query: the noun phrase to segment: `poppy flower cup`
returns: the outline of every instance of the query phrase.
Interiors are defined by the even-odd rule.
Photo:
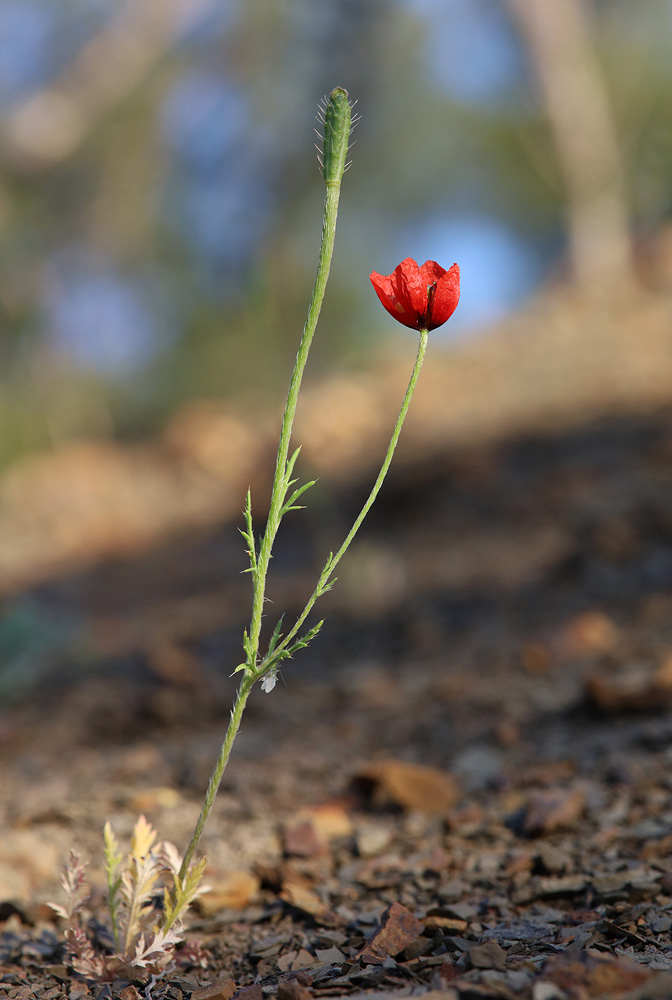
[[[434,261],[427,260],[421,267],[413,258],[406,258],[395,269],[391,275],[386,276],[373,272],[370,278],[377,295],[385,309],[399,322],[412,329],[430,331],[444,324],[454,312],[458,304],[460,295],[460,272],[458,264],[454,264],[447,270]]]

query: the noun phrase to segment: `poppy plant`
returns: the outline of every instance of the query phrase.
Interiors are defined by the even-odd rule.
[[[447,270],[434,261],[427,260],[421,267],[413,258],[406,258],[395,269],[391,275],[386,276],[373,272],[369,277],[384,308],[402,324],[413,329],[430,331],[444,324],[454,312],[459,302],[460,290],[460,279],[459,266],[454,264]]]

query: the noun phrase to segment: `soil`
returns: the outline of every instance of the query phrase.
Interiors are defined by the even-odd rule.
[[[198,901],[177,966],[160,978],[90,982],[68,968],[63,931],[46,902],[60,899],[59,870],[73,845],[91,862],[91,938],[104,942],[101,829],[107,818],[124,844],[139,813],[182,850],[187,843],[228,718],[249,604],[249,583],[235,517],[190,526],[147,545],[82,560],[81,569],[31,571],[31,586],[7,588],[0,637],[5,705],[0,722],[2,793],[0,804],[0,996],[193,1000],[334,997],[430,995],[451,1000],[521,997],[525,1000],[672,997],[672,408],[639,404],[574,407],[571,420],[523,420],[519,396],[513,421],[475,443],[437,441],[403,454],[331,594],[323,599],[324,631],[288,665],[272,693],[254,692],[203,843],[211,892]],[[287,518],[274,561],[268,615],[298,612],[326,552],[335,546],[368,490],[365,473],[326,483],[314,508]]]

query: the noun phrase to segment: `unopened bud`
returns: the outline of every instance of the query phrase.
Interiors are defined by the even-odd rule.
[[[337,87],[331,92],[324,109],[323,175],[327,184],[335,183],[340,184],[346,165],[346,159],[352,122],[352,111],[347,90]]]

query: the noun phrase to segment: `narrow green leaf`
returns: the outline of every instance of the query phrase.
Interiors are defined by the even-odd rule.
[[[287,461],[285,468],[284,483],[285,481],[285,488],[288,487],[290,478],[301,450],[301,446],[298,446]]]
[[[107,821],[104,827],[104,843],[105,867],[108,889],[108,905],[112,926],[115,947],[119,950],[120,944],[120,932],[118,914],[118,894],[122,881],[121,876],[117,874],[122,858],[118,842],[111,828],[111,824]]]
[[[295,501],[301,497],[308,489],[315,485],[316,480],[310,481],[293,491],[290,497],[284,502],[281,512],[283,516],[286,513],[290,510],[303,509],[302,507],[296,505]]]
[[[248,546],[247,553],[250,560],[250,569],[244,572],[255,572],[257,565],[257,556],[254,538],[251,503],[251,490],[248,488],[244,513],[246,525],[246,529],[239,529],[243,537],[247,542]]]
[[[271,655],[281,636],[281,629],[284,615],[282,615],[276,625],[274,631],[270,640],[267,652],[267,657]]]

